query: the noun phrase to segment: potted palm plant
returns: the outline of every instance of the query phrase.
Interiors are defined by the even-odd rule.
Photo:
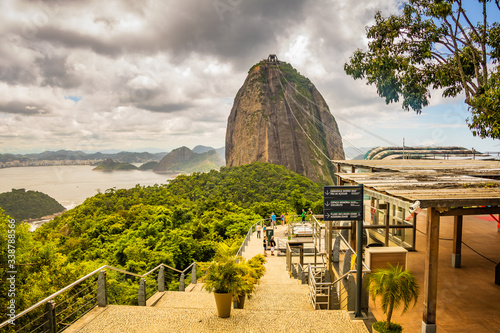
[[[241,278],[240,283],[237,287],[234,296],[234,308],[243,309],[246,297],[250,299],[255,290],[255,286],[263,275],[265,271],[264,263],[267,261],[263,255],[260,254],[255,256],[248,260],[243,259],[245,258],[239,258],[241,262],[237,264],[237,268],[239,272]]]
[[[225,318],[230,316],[232,299],[234,294],[242,283],[242,277],[237,262],[236,251],[233,245],[232,247],[222,243],[217,246],[214,261],[209,265],[203,278],[204,284],[203,288],[209,292],[213,292],[218,312],[219,317]]]
[[[382,310],[387,319],[384,321],[378,321],[372,325],[373,332],[387,333],[391,332],[402,332],[402,326],[391,321],[393,310],[399,308],[402,303],[403,309],[402,313],[406,313],[413,301],[413,307],[416,305],[419,293],[419,286],[414,275],[408,270],[403,270],[402,267],[389,265],[389,268],[378,269],[371,273],[367,276],[366,285],[368,292],[374,302],[379,295],[381,299]]]

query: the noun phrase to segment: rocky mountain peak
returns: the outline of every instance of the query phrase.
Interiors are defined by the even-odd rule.
[[[319,183],[333,184],[334,168],[329,159],[344,159],[342,140],[335,120],[322,96],[311,81],[298,73],[290,64],[273,58],[262,61],[250,68],[248,76],[236,96],[228,121],[226,136],[226,166],[238,166],[258,161],[282,165]]]

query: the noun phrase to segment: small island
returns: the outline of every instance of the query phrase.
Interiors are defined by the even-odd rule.
[[[129,163],[122,163],[116,162],[112,159],[107,159],[101,163],[96,167],[92,170],[95,171],[106,171],[125,170],[137,170],[139,169],[135,166]]]
[[[41,192],[31,190],[27,191],[23,188],[21,189],[13,189],[9,192],[0,193],[0,209],[4,210],[6,214],[13,218],[17,221],[21,221],[33,219],[38,219],[64,212],[65,208],[53,198],[48,195]]]

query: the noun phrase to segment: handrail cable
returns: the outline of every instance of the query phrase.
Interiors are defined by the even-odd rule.
[[[178,270],[169,266],[165,264],[160,264],[148,272],[142,275],[131,272],[126,271],[109,265],[104,265],[100,267],[88,274],[56,292],[42,300],[25,310],[19,313],[12,318],[0,324],[0,328],[1,328],[7,325],[12,321],[14,321],[29,312],[50,300],[54,298],[68,290],[104,269],[108,269],[133,276],[143,278],[147,276],[157,269],[158,269],[162,266],[169,268],[179,273],[183,273],[183,271]],[[188,267],[191,267],[195,262],[194,262]]]
[[[391,145],[396,146],[398,145],[382,137],[363,128],[349,121],[338,115],[335,118],[341,120],[362,131],[367,133],[380,140]],[[299,91],[291,84],[290,84],[295,91],[307,100],[317,106],[315,102],[310,100],[307,96],[305,96]],[[284,76],[280,69],[278,69],[280,73]],[[286,78],[285,76],[284,79],[289,83],[290,83]],[[328,111],[331,113],[330,109]]]
[[[322,122],[320,118],[319,120],[314,114],[307,112],[302,105],[296,101],[292,96],[287,96],[305,113],[306,117],[311,123],[314,127],[314,125],[311,121],[321,125],[323,129],[326,129],[329,133],[333,135],[339,139],[348,146],[353,149],[357,151],[358,154],[364,154],[362,150],[357,147],[346,139],[341,137],[337,130],[332,129],[327,125]],[[321,108],[315,102],[310,100],[301,93],[282,75],[283,79],[298,93],[309,101],[313,103],[316,107]],[[321,137],[326,140],[326,135],[322,135],[319,131],[318,133]],[[330,110],[324,108],[328,111]]]
[[[281,86],[284,92],[284,95],[283,93],[285,103],[300,128],[306,136],[317,149],[323,156],[325,156],[328,161],[333,164],[333,162],[331,162],[331,158],[324,153],[316,144],[312,139],[307,133],[302,126],[296,117],[294,113],[287,100],[286,93],[286,92],[282,84],[280,79],[279,81]]]

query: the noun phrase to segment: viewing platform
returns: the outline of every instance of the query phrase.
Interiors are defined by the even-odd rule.
[[[97,307],[70,327],[65,332],[95,333],[100,332],[210,332],[323,332],[369,332],[362,321],[352,321],[347,311],[335,310],[315,311],[308,297],[308,286],[295,279],[291,278],[286,270],[286,256],[277,256],[277,250],[273,257],[268,250],[266,272],[256,287],[256,291],[252,298],[247,300],[244,309],[233,309],[230,318],[218,318],[215,306],[214,296],[201,289],[201,284],[191,285],[186,288],[186,292],[171,291],[160,293],[151,298],[158,299],[156,303],[145,306],[127,306],[111,305],[101,308]],[[263,254],[262,240],[254,231],[243,254],[247,259],[257,254]],[[285,240],[284,231],[286,227],[278,226],[275,230],[275,238]]]

